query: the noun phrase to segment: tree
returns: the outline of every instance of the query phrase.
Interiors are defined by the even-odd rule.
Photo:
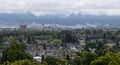
[[[32,44],[30,43],[35,43],[35,36],[31,35],[33,36],[28,36],[27,43]]]
[[[24,60],[19,60],[17,61],[16,61],[10,64],[13,65],[42,65],[36,61]]]
[[[58,65],[55,58],[53,57],[48,56],[48,58],[47,56],[45,60],[48,64],[49,65]]]
[[[86,41],[85,44],[85,50],[89,50],[90,47],[91,49],[96,48],[97,44],[96,42]]]
[[[91,61],[95,60],[97,55],[94,53],[92,53],[88,51],[82,51],[81,54],[82,60],[82,64],[85,65],[89,65]]]
[[[104,56],[99,57],[98,59],[91,62],[91,65],[119,65],[120,63],[120,54],[111,52],[107,52]]]
[[[69,53],[68,55],[67,53],[66,58],[67,60],[71,60]]]
[[[61,37],[59,38],[63,41],[61,42],[70,43],[75,41],[73,39],[74,35],[73,37],[73,32],[69,30],[63,30],[65,31],[61,31],[58,36],[59,37]]]
[[[95,51],[103,50],[104,48],[105,43],[103,42],[98,42],[97,45],[97,50]]]
[[[45,60],[48,64],[49,65],[65,65],[69,63],[65,60],[63,60],[61,59],[48,56],[48,57],[45,58]]]
[[[77,65],[81,65],[81,62],[82,60],[80,56],[75,56],[73,60],[73,62]]]
[[[8,48],[4,50],[2,54],[2,62],[8,61],[13,62],[17,60],[30,59],[32,59],[30,55],[25,52],[24,50],[13,48]]]
[[[44,42],[43,45],[42,45],[44,50],[48,49],[47,48],[47,46]]]
[[[17,38],[19,42],[23,42],[22,36],[18,36]]]
[[[36,61],[32,60],[15,60],[17,61],[10,63],[12,62],[7,61],[2,64],[3,65],[47,65],[47,63],[46,62],[40,63]]]
[[[55,38],[52,42],[52,44],[56,46],[57,45],[62,42],[60,41],[62,40],[56,39]]]
[[[15,39],[16,38],[10,38],[12,39],[9,47],[5,49],[4,50],[2,54],[2,62],[4,62],[8,61],[13,62],[17,60],[30,59],[32,59],[30,55],[29,54],[25,52],[23,48],[25,46],[23,44],[19,44]]]
[[[7,61],[2,64],[0,65],[11,65],[11,62]]]

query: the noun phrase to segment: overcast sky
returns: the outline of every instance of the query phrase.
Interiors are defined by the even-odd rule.
[[[22,13],[31,12],[35,14],[36,15],[54,14],[69,15],[74,13],[76,14],[80,13],[84,15],[103,15],[114,16],[112,15],[116,16],[120,15],[120,0],[0,0],[0,13]]]

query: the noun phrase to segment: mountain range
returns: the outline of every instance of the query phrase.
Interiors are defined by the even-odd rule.
[[[89,23],[90,24],[103,25],[107,24],[112,25],[119,25],[120,23],[120,16],[107,16],[103,15],[99,16],[91,15],[86,15],[76,14],[78,15],[72,14],[68,16],[56,15],[49,15],[39,16],[35,16],[35,15],[31,13],[19,14],[11,14],[1,13],[0,16],[0,25],[11,25],[26,24],[30,24],[34,22],[40,24],[49,24],[53,23],[65,25],[72,25],[81,24],[85,24]]]

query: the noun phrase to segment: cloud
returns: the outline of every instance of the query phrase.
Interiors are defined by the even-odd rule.
[[[120,0],[0,0],[0,13],[22,13],[31,12],[36,15],[41,15],[52,14],[56,15],[57,14],[69,15],[74,13],[76,14],[80,13],[84,15],[107,15],[112,16],[112,15],[116,16],[120,15],[119,10],[120,12]]]

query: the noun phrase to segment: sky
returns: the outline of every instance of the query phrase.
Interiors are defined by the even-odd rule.
[[[25,13],[30,12],[38,16],[43,15],[64,15],[79,14],[79,13],[83,15],[100,15],[115,16],[119,16],[120,14],[120,0],[0,0],[0,13],[15,13],[13,14]]]

